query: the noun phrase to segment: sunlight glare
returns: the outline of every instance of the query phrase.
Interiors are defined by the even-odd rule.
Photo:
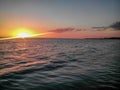
[[[50,32],[48,33],[36,33],[32,30],[27,28],[16,28],[18,29],[13,29],[12,34],[11,32],[11,37],[6,38],[2,38],[2,39],[0,37],[0,40],[6,40],[10,39],[21,38],[25,38],[38,37],[43,36],[47,34],[50,34]]]
[[[13,37],[20,38],[26,38],[30,37],[34,34],[33,31],[33,30],[26,28],[18,28],[14,30],[13,33]]]
[[[18,32],[17,38],[26,38],[31,36],[27,33],[23,32],[19,33]]]

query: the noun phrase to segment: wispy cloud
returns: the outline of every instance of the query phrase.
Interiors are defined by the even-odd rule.
[[[112,30],[120,30],[120,22],[117,22],[113,24],[108,26],[101,27],[97,27],[85,28],[72,28],[74,27],[61,28],[50,30],[48,31],[50,32],[59,33],[72,32],[86,31],[99,31]]]
[[[92,27],[93,30],[99,31],[103,31],[108,29],[110,27]]]
[[[52,30],[49,30],[49,32],[59,33],[70,32],[85,31],[87,29],[77,28],[73,28],[69,27],[67,28],[60,28]]]
[[[50,30],[49,32],[61,33],[65,32],[69,32],[74,31],[74,28],[57,28],[59,29]]]

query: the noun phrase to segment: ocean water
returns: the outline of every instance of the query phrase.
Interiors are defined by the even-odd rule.
[[[11,40],[4,40],[0,41],[0,90],[119,90],[120,84],[120,40],[118,39],[15,39]]]

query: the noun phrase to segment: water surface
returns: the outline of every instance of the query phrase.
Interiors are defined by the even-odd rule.
[[[16,39],[12,40],[8,40],[0,41],[0,90],[118,90],[119,88],[120,80],[119,75],[120,77],[120,54],[119,56],[120,50],[120,40],[106,39]]]

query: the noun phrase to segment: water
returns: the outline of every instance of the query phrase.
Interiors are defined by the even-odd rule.
[[[0,90],[117,90],[119,89],[120,81],[120,48],[120,40],[106,39],[80,39],[32,39],[16,39],[12,40],[8,40],[0,41]]]

